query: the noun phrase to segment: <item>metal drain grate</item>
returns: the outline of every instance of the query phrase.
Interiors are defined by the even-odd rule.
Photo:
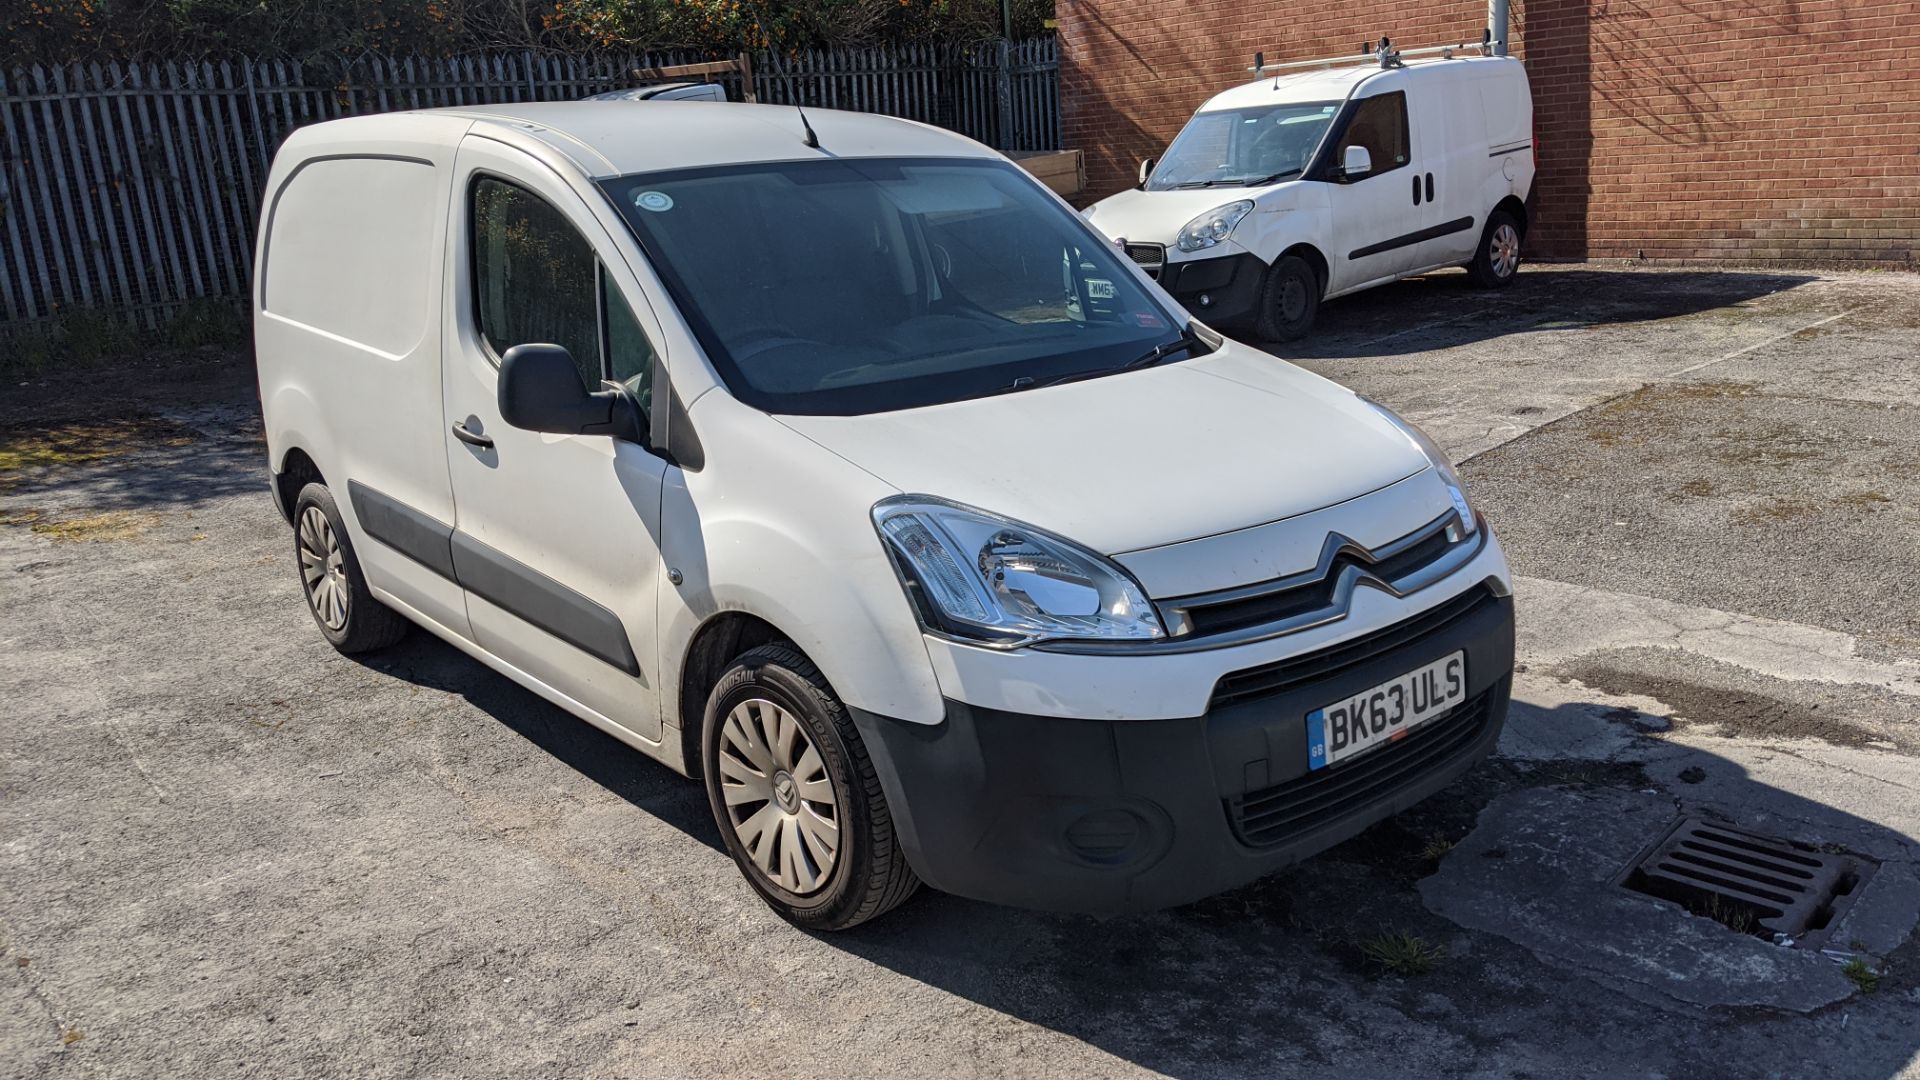
[[[1811,851],[1771,837],[1731,829],[1690,815],[1677,820],[1618,880],[1625,887],[1679,904],[1696,914],[1714,918],[1737,930],[1772,940],[1779,934],[1800,944],[1822,937],[1878,865],[1857,855]]]

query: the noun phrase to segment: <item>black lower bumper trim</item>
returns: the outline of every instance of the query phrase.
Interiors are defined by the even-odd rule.
[[[1022,715],[949,701],[944,723],[920,726],[857,710],[852,713],[875,765],[910,863],[927,884],[962,896],[1025,907],[1103,913],[1149,910],[1190,902],[1255,879],[1328,848],[1443,788],[1492,751],[1507,711],[1513,655],[1512,601],[1500,596],[1440,628],[1328,675],[1191,718],[1147,721],[1099,721]],[[1305,714],[1456,651],[1467,655],[1467,701],[1451,714],[1345,764],[1315,772],[1308,765]]]
[[[1267,268],[1266,264],[1253,255],[1243,254],[1165,264],[1159,281],[1185,308],[1209,325],[1234,325],[1249,322],[1257,311]]]

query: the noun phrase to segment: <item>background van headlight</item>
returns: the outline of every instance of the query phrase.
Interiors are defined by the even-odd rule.
[[[1360,399],[1373,408],[1411,440],[1429,460],[1448,489],[1451,500],[1461,522],[1460,535],[1463,539],[1477,531],[1477,519],[1467,497],[1464,483],[1445,452],[1424,431],[1377,402],[1361,395]]]
[[[1213,209],[1189,222],[1178,232],[1177,243],[1179,250],[1189,252],[1214,246],[1226,239],[1237,225],[1255,207],[1252,201],[1242,200]]]
[[[1167,636],[1151,602],[1126,572],[1105,558],[1060,537],[1010,519],[940,499],[908,495],[883,500],[873,508],[874,521],[924,619],[935,629],[996,644],[1015,645],[1053,639],[1149,640]]]

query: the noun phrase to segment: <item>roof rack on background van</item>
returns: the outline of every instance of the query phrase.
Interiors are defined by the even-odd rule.
[[[726,100],[723,85],[711,81],[693,85],[672,85],[678,80],[694,77],[737,75],[741,81],[741,101],[755,103],[754,76],[750,53],[742,52],[733,59],[698,63],[634,69],[629,74],[636,84],[635,88],[595,96],[602,99],[650,100],[679,99]]]
[[[1256,53],[1253,66],[1249,70],[1258,78],[1269,72],[1316,67],[1328,68],[1339,65],[1353,65],[1376,61],[1383,69],[1402,66],[1402,57],[1437,55],[1442,59],[1449,59],[1460,50],[1477,49],[1484,57],[1504,52],[1505,41],[1493,41],[1490,29],[1483,29],[1481,39],[1478,43],[1466,42],[1409,49],[1393,49],[1389,38],[1383,36],[1376,45],[1363,43],[1358,54],[1279,63],[1265,63],[1263,53]]]

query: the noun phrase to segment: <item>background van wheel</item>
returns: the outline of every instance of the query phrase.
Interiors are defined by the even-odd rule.
[[[368,588],[330,489],[317,482],[306,485],[298,495],[294,508],[295,550],[307,605],[323,635],[340,653],[352,654],[380,649],[398,642],[410,628],[406,619],[375,599]]]
[[[1480,287],[1491,288],[1504,287],[1512,281],[1520,266],[1523,233],[1517,220],[1506,211],[1495,211],[1488,220],[1473,261],[1467,266],[1472,282]]]
[[[889,810],[863,743],[845,709],[814,664],[790,645],[767,645],[744,653],[720,678],[706,707],[702,737],[703,768],[710,804],[727,848],[754,889],[781,915],[801,927],[816,930],[843,930],[879,916],[904,901],[919,884],[897,843]]]
[[[1255,329],[1260,337],[1267,340],[1284,341],[1298,339],[1310,329],[1316,317],[1322,289],[1318,276],[1311,265],[1299,257],[1286,256],[1276,261],[1268,273],[1262,291]]]

